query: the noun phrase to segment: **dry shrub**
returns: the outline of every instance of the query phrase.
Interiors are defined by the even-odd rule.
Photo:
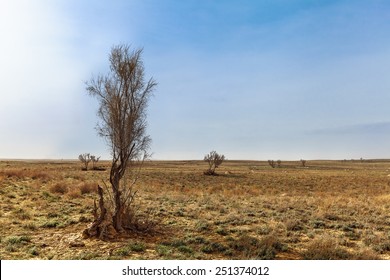
[[[0,172],[0,175],[7,178],[15,178],[19,179],[22,178],[27,177],[26,174],[26,170],[18,169],[8,169]]]
[[[80,198],[81,197],[81,193],[79,189],[76,189],[74,188],[70,190],[67,194],[68,197],[72,199]]]
[[[371,232],[370,233],[366,233],[364,238],[363,241],[365,245],[369,246],[376,252],[381,253],[379,254],[385,253],[390,251],[390,245],[389,236],[388,236],[381,234],[375,234]]]
[[[307,260],[344,260],[353,258],[346,250],[340,247],[335,240],[328,236],[324,237],[317,238],[310,242],[307,248],[306,252],[303,253],[303,258]]]
[[[49,191],[53,193],[62,194],[64,194],[68,192],[69,191],[69,187],[67,183],[65,182],[57,182],[49,188]]]
[[[354,254],[351,258],[355,260],[381,260],[381,258],[377,253],[370,249],[364,249],[366,250],[362,250]]]
[[[21,179],[26,178],[30,178],[34,180],[38,180],[39,179],[47,181],[47,180],[51,179],[51,176],[47,173],[40,170],[31,170],[24,168],[22,169],[7,169],[0,172],[0,177],[11,178]]]
[[[230,244],[231,248],[238,252],[242,259],[251,259],[270,260],[275,259],[277,253],[286,250],[286,246],[281,243],[278,238],[273,235],[267,235],[260,239],[248,235],[244,235]]]
[[[51,179],[51,175],[48,174],[48,173],[38,170],[34,170],[29,173],[29,177],[34,180],[38,180],[38,179],[40,180],[47,181]]]
[[[290,218],[292,219],[289,219],[285,222],[286,228],[289,231],[300,231],[304,229],[303,225],[301,221],[295,218]]]
[[[141,211],[138,207],[134,206],[125,210],[124,221],[124,228],[133,232],[145,234],[154,235],[162,232],[162,220],[153,209],[148,209],[145,211]]]
[[[98,191],[97,190],[97,184],[92,182],[82,182],[78,187],[79,191],[80,189],[81,194],[87,194]]]

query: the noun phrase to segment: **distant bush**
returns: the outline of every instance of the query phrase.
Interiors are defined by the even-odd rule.
[[[220,155],[215,151],[213,151],[206,155],[205,154],[204,161],[206,161],[208,163],[209,167],[204,173],[206,175],[216,175],[215,170],[217,168],[222,164],[225,159],[225,157],[224,155]]]
[[[104,170],[102,169],[101,169],[96,166],[100,159],[100,157],[95,157],[97,156],[92,155],[89,153],[83,153],[85,154],[80,154],[78,158],[84,165],[83,171],[84,170],[88,170],[89,163],[92,162],[92,169],[95,170]]]
[[[300,161],[303,168],[304,167],[306,166],[306,160],[301,159]]]
[[[84,165],[84,170],[88,170],[88,166],[91,160],[91,158],[90,153],[83,153],[85,154],[80,154],[78,158],[79,158],[79,159]]]
[[[101,157],[97,157],[93,155],[90,156],[92,163],[93,167],[92,167],[94,170],[97,169],[96,163],[97,164],[100,158]]]
[[[273,168],[275,168],[275,161],[273,160],[268,160],[268,164]]]

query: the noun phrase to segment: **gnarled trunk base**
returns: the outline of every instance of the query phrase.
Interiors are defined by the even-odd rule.
[[[104,204],[103,189],[98,185],[99,205],[100,212],[98,215],[98,210],[95,203],[94,213],[95,219],[91,226],[83,231],[83,237],[85,238],[96,237],[103,240],[112,239],[116,236],[116,231],[113,226],[111,217],[107,214],[107,210]]]

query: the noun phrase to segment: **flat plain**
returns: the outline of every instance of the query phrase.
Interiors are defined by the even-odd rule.
[[[282,161],[281,167],[271,168],[266,161],[225,161],[217,170],[218,176],[206,176],[202,173],[208,165],[201,161],[149,161],[144,164],[140,179],[137,183],[136,212],[141,218],[158,223],[158,228],[153,232],[128,234],[109,241],[88,238],[84,240],[82,233],[93,220],[94,202],[97,198],[96,186],[108,180],[110,162],[99,162],[99,167],[106,171],[82,171],[82,163],[74,161],[10,161],[2,160],[0,166],[0,259],[286,259],[390,259],[390,161],[380,160],[308,161],[304,168],[299,161]]]

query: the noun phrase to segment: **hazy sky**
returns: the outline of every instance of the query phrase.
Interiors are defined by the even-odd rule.
[[[113,45],[123,43],[144,48],[143,57],[148,77],[152,76],[159,83],[148,109],[148,131],[153,141],[151,150],[154,159],[202,159],[204,155],[214,149],[231,159],[298,159],[390,158],[390,1],[364,0],[336,1],[284,0],[213,0],[145,0],[84,1],[75,0],[0,0],[0,158],[77,158],[80,153],[89,152],[108,159],[110,155],[106,142],[98,137],[95,129],[97,102],[86,94],[85,83],[94,75],[107,72],[109,51]]]

